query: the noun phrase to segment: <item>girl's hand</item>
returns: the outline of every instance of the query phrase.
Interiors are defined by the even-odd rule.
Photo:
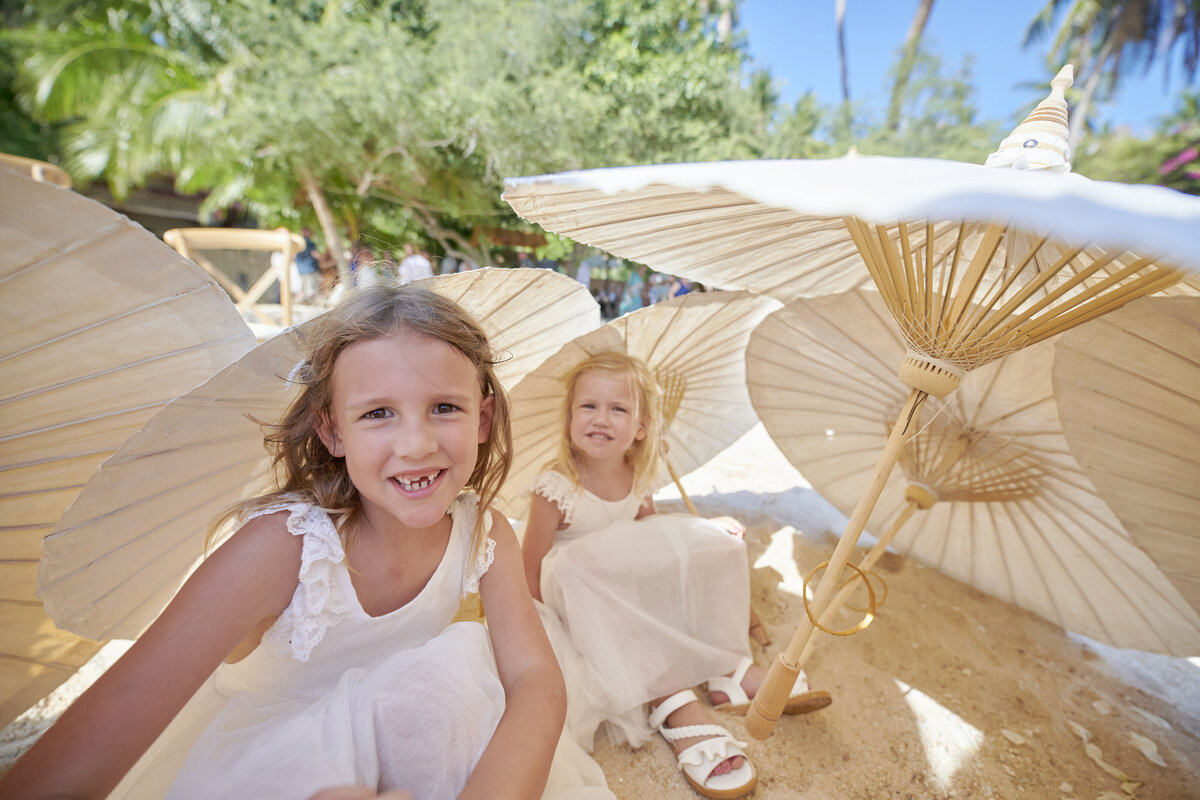
[[[708,519],[718,525],[729,534],[743,540],[746,529],[744,525],[736,519],[728,516],[721,516]]]

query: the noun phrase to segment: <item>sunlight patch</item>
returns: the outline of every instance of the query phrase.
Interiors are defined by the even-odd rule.
[[[896,679],[897,684],[914,715],[930,769],[940,790],[948,790],[953,775],[966,758],[976,751],[984,740],[982,732],[925,694]]]
[[[755,568],[769,567],[781,574],[781,580],[778,589],[798,597],[803,597],[804,576],[799,573],[794,555],[794,538],[799,532],[791,526],[785,526],[772,534],[770,543],[754,564]]]

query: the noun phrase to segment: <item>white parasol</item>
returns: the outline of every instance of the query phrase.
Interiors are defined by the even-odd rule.
[[[853,158],[835,160],[678,165],[561,174],[509,181],[504,196],[518,213],[552,231],[665,271],[714,285],[762,291],[784,300],[876,284],[908,348],[898,373],[911,392],[815,593],[812,605],[819,616],[831,598],[854,545],[906,440],[916,429],[925,399],[948,395],[968,371],[1102,315],[1137,297],[1170,289],[1187,269],[1200,270],[1200,199],[1161,188],[1093,182],[1067,173],[1065,90],[1072,80],[1069,66],[1052,82],[1052,92],[989,160],[993,167],[923,159]],[[747,720],[747,732],[759,739],[769,735],[798,672],[797,661],[814,628],[805,620],[775,662]]]
[[[8,722],[65,680],[101,646],[54,627],[34,593],[42,542],[97,467],[162,406],[252,348],[255,339],[224,292],[204,272],[126,218],[70,190],[0,167],[0,361],[3,371],[0,413],[0,514],[3,530],[0,576],[0,725]]]
[[[250,417],[270,423],[278,419],[295,393],[287,377],[301,359],[307,323],[268,340],[194,390],[175,399],[123,445],[86,486],[45,543],[37,590],[58,625],[90,637],[136,637],[157,615],[200,560],[208,524],[228,504],[266,489],[271,474],[261,428]],[[565,341],[599,325],[599,308],[585,288],[571,279],[547,270],[486,269],[426,279],[425,286],[460,303],[477,318],[498,352],[509,354],[495,370],[502,385],[511,386]]]
[[[528,487],[539,471],[555,458],[562,431],[560,416],[565,396],[564,375],[581,360],[596,353],[614,351],[627,353],[645,361],[663,391],[665,466],[652,485],[656,489],[702,465],[757,423],[745,385],[745,347],[753,328],[779,303],[748,292],[689,293],[627,314],[573,340],[528,375],[511,393],[513,409],[514,463],[508,480],[500,493],[500,508],[514,518],[524,517],[528,504]]]
[[[1057,624],[1110,645],[1182,656],[1200,654],[1200,618],[1129,536],[1070,454],[1050,383],[1054,344],[1043,342],[969,373],[958,390],[935,408],[899,456],[899,467],[886,482],[868,524],[881,540],[860,566],[866,570],[889,542],[891,547],[978,589],[1029,610]],[[906,395],[902,387],[884,380],[905,349],[877,292],[861,291],[795,301],[768,317],[753,334],[747,352],[747,382],[756,411],[779,448],[820,493],[845,512],[852,510]],[[877,384],[877,391],[849,394],[848,387]],[[1107,384],[1121,394],[1121,380]]]
[[[1200,610],[1200,298],[1153,298],[1141,299],[1104,318],[1072,332],[1057,343],[1053,374],[1056,400],[1062,412],[1067,441],[1086,474],[1099,489],[1132,538],[1154,560],[1194,609]]]

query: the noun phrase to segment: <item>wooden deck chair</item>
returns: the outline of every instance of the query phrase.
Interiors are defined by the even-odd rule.
[[[68,189],[72,188],[72,180],[66,171],[56,165],[46,162],[0,152],[0,164],[22,173],[38,181],[54,184]]]
[[[302,237],[283,228],[268,230],[233,228],[180,228],[168,230],[164,235],[164,241],[182,255],[202,267],[230,294],[240,311],[252,314],[265,324],[273,326],[290,326],[293,322],[291,278],[291,265],[295,257],[305,246]],[[279,302],[281,318],[271,316],[260,300],[276,283],[279,287]]]

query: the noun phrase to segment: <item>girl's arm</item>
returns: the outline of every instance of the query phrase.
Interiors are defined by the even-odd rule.
[[[0,781],[0,796],[28,798],[105,798],[225,657],[258,625],[279,615],[290,601],[298,580],[302,539],[287,532],[285,512],[253,519],[202,563],[159,617],[118,661],[81,695]]]
[[[506,707],[497,728],[458,799],[533,800],[543,792],[566,713],[566,692],[563,677],[523,580],[521,553],[511,526],[501,515],[494,514],[490,536],[496,543],[493,563],[480,581],[480,593],[500,677],[505,690]]]
[[[522,558],[528,591],[533,598],[541,601],[540,580],[542,560],[552,546],[559,527],[563,520],[563,515],[558,505],[537,493],[533,493],[522,545]]]

